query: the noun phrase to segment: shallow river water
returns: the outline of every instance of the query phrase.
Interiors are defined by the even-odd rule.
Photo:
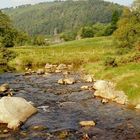
[[[13,73],[5,73],[0,75],[0,84],[9,83],[10,87],[14,90],[14,96],[22,97],[29,101],[33,101],[34,106],[38,108],[38,113],[34,115],[25,122],[17,132],[9,131],[10,132],[3,131],[6,129],[5,125],[0,125],[0,140],[140,140],[140,111],[130,109],[126,106],[119,105],[111,102],[107,104],[102,104],[100,98],[94,98],[94,91],[85,90],[81,90],[80,87],[84,85],[90,85],[90,84],[82,82],[79,75],[75,73],[70,75],[70,77],[75,77],[77,83],[70,85],[60,85],[56,82],[61,78],[63,78],[63,74],[53,74],[49,76],[38,75],[24,76],[23,74]],[[87,121],[92,120],[96,122],[96,126],[92,127],[81,127],[79,124],[80,121]]]

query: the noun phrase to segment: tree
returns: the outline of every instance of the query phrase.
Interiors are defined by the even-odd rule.
[[[108,25],[109,24],[97,23],[92,26],[93,33],[94,31],[94,36],[104,36],[105,35],[105,31]]]
[[[86,26],[85,28],[84,26],[81,30],[80,34],[82,38],[87,38],[94,37],[94,33],[92,27]]]
[[[0,45],[4,47],[13,47],[15,45],[24,45],[25,43],[26,41],[27,43],[28,38],[29,38],[27,34],[19,31],[15,29],[12,25],[10,20],[8,16],[4,14],[0,11]]]
[[[60,38],[64,39],[64,41],[70,41],[75,40],[77,33],[73,31],[74,32],[70,31],[72,32],[68,31],[70,32],[65,32],[60,35]]]
[[[39,36],[35,36],[33,40],[33,45],[37,45],[40,46],[45,45],[45,37],[42,35],[37,35]]]
[[[117,28],[117,23],[120,17],[120,13],[118,11],[114,11],[112,17],[111,24],[108,24],[108,25],[105,31],[105,35],[108,36],[113,34],[113,33]]]
[[[140,13],[138,9],[138,8],[133,9],[135,10],[131,10],[127,8],[125,8],[123,12],[122,16],[119,21],[117,25],[118,25],[118,29],[115,31],[114,35],[118,42],[118,46],[125,48],[132,48],[136,46],[138,43],[139,45],[140,39]]]
[[[30,37],[29,36],[27,33],[23,32],[18,32],[17,31],[16,36],[14,40],[14,44],[17,46],[22,46],[29,42]]]

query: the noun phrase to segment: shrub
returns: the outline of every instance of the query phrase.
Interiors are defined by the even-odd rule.
[[[82,38],[87,38],[94,37],[94,33],[92,27],[90,27],[86,26],[88,27],[83,27],[81,30],[80,34]]]
[[[10,60],[14,58],[15,58],[16,54],[15,56],[15,53],[3,47],[0,47],[0,65],[6,65],[8,62]]]
[[[75,32],[65,32],[61,34],[60,37],[62,39],[64,39],[64,41],[70,41],[75,40],[77,33]]]
[[[104,65],[108,67],[116,67],[117,65],[116,58],[112,57],[107,57],[104,62]]]

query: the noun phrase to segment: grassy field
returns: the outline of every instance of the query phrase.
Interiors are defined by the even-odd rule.
[[[73,63],[75,67],[79,67],[78,68],[86,73],[89,73],[95,76],[96,79],[105,79],[110,80],[116,83],[119,90],[123,90],[128,96],[131,103],[134,104],[140,103],[140,66],[138,62],[136,61],[132,61],[135,57],[135,53],[129,52],[121,55],[117,53],[118,49],[113,45],[112,41],[112,37],[97,37],[99,38],[86,39],[75,41],[73,41],[61,44],[45,47],[31,47],[31,46],[12,48],[12,50],[17,53],[17,57],[9,63],[12,66],[21,67],[25,67],[30,65],[34,67],[41,67],[45,65],[47,63],[58,64],[63,63],[67,64],[71,64]],[[109,67],[105,65],[105,62],[108,57],[112,57],[116,59],[115,60],[118,66],[114,67]]]

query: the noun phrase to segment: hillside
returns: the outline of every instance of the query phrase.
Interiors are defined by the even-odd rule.
[[[14,24],[17,28],[25,31],[32,35],[37,34],[45,34],[50,35],[54,34],[54,32],[60,33],[66,31],[70,31],[78,29],[83,26],[87,25],[91,25],[98,22],[105,23],[111,22],[112,14],[116,10],[121,12],[122,8],[121,6],[109,2],[105,2],[101,0],[88,0],[86,1],[71,1],[47,2],[34,5],[25,5],[14,8],[4,9],[3,11],[10,16],[13,21]]]

